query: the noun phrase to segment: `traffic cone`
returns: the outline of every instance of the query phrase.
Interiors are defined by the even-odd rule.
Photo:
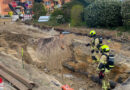
[[[71,89],[69,85],[63,85],[62,88],[62,90],[74,90],[72,87]]]

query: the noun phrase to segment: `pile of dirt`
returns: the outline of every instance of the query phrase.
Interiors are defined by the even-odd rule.
[[[28,40],[30,37],[26,35],[22,34],[17,34],[6,32],[8,33],[3,33],[4,36],[5,34],[5,40],[10,41],[21,43],[25,43],[24,44],[28,43]]]
[[[13,33],[7,32],[2,32],[0,38],[1,43],[0,44],[2,50],[0,50],[6,53],[11,55],[11,54],[15,57],[21,59],[22,59],[26,62],[30,64],[32,61],[31,57],[30,56],[27,51],[27,48],[26,48],[28,44],[29,44],[28,39],[32,37],[22,34]],[[24,52],[23,55],[23,59],[21,56],[21,52],[22,54],[21,50],[22,52],[22,47]]]
[[[71,54],[73,54],[73,58],[74,60],[87,62],[90,58],[91,54],[90,51],[91,53],[90,47],[86,47],[85,43],[86,44],[87,43],[81,42],[79,41],[81,40],[73,40],[72,42],[71,49],[73,53]]]
[[[130,78],[127,79],[127,80],[120,85],[119,85],[113,90],[130,90]]]
[[[124,63],[122,64],[123,63],[116,65],[115,66],[112,70],[111,73],[112,74],[108,77],[111,79],[115,81],[115,82],[122,83],[129,78],[130,74],[129,75],[130,70],[129,72],[130,68],[129,66],[128,68],[128,65]]]
[[[56,36],[57,37],[45,38],[41,38],[38,43],[37,50],[37,55],[39,59],[39,60],[43,60],[41,61],[46,63],[46,66],[44,66],[50,70],[60,70],[62,67],[62,61],[67,60],[70,56],[71,58],[71,53],[68,47],[66,47],[62,48],[63,43],[65,46],[65,42],[64,44],[61,38],[60,40],[60,38]]]

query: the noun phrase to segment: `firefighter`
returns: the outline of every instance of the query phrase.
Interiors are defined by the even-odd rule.
[[[110,49],[109,46],[105,45],[104,44],[101,48],[101,51],[102,55],[100,59],[100,62],[98,68],[100,72],[99,73],[99,77],[102,81],[103,87],[104,89],[109,88],[110,88],[109,79],[110,70],[114,67],[114,55],[109,54]]]
[[[102,46],[101,46],[100,50],[102,54],[100,59],[99,62],[98,69],[100,70],[100,74],[105,72],[105,68],[107,64],[107,57],[108,59],[110,49],[109,46],[105,45],[104,45]],[[102,79],[102,78],[101,77],[101,79]]]
[[[91,46],[92,59],[95,61],[99,61],[100,57],[100,53],[99,55],[100,51],[99,53],[100,48],[102,45],[102,37],[100,36],[96,36],[96,34],[95,30],[91,30],[90,32],[90,36],[92,39],[91,44],[87,44],[87,46],[91,45]]]
[[[108,45],[105,45],[101,46],[100,50],[102,54],[102,55],[99,62],[100,62],[99,65],[99,67],[97,68],[105,70],[105,72],[109,72],[114,66],[114,55],[110,54],[109,53],[110,49]]]

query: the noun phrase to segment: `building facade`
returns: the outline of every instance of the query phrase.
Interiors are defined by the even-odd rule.
[[[8,15],[8,12],[12,11],[11,10],[8,4],[12,3],[13,2],[23,2],[21,3],[26,2],[27,2],[29,8],[30,7],[31,8],[34,0],[0,0],[0,15]]]
[[[67,3],[71,1],[72,0],[43,0],[44,4],[44,5],[48,11],[52,11],[57,8],[59,8],[65,3]]]
[[[34,0],[0,0],[0,15],[8,15],[8,14],[11,10],[8,4],[11,4],[13,2],[23,2],[21,3],[26,2],[28,4],[28,8],[32,8],[32,7]],[[47,11],[51,11],[50,12],[57,8],[60,8],[63,4],[72,1],[70,0],[43,0],[43,3],[47,10]],[[20,6],[18,6],[16,7],[15,7],[17,10],[18,12],[19,8],[24,8]],[[16,8],[18,7],[18,9]]]

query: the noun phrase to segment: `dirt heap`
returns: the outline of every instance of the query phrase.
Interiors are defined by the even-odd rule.
[[[52,37],[50,38],[42,38],[39,40],[37,50],[36,48],[38,58],[47,64],[46,65],[45,67],[52,70],[57,70],[61,69],[62,65],[62,63],[61,65],[62,61],[66,60],[70,57],[71,53],[68,47],[66,47],[62,48],[63,43],[65,47],[65,43],[58,37]]]
[[[127,80],[120,85],[119,85],[113,90],[130,90],[130,78],[127,79]]]
[[[90,47],[86,47],[86,43],[81,41],[82,40],[73,40],[71,47],[72,53],[72,60],[68,60],[67,63],[69,66],[73,67],[75,71],[81,71],[79,72],[89,73],[90,76],[96,74],[97,75],[96,67],[97,69],[97,64],[94,64],[91,57],[91,53],[89,52],[91,52]]]

